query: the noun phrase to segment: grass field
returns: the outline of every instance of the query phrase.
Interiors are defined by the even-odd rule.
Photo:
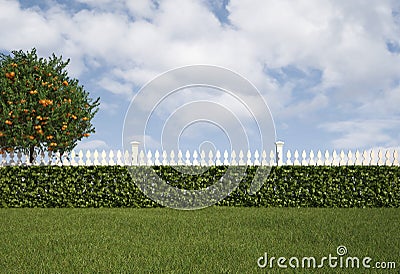
[[[241,208],[213,207],[195,211],[182,211],[167,209],[0,209],[0,272],[5,273],[267,273],[400,273],[400,209],[359,209],[273,208]],[[294,256],[298,258],[314,256],[319,264],[321,258],[330,254],[337,257],[336,248],[341,245],[345,245],[349,253],[343,256],[372,257],[371,266],[377,261],[386,262],[396,262],[396,269],[389,270],[329,268],[327,261],[323,269],[280,269],[275,263],[272,269],[268,267],[263,269],[258,267],[257,260],[267,252],[269,256],[290,258]]]

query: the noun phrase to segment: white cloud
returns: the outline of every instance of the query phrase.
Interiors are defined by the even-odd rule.
[[[288,117],[292,119],[297,118],[303,119],[309,117],[310,115],[311,114],[316,112],[327,107],[329,102],[329,98],[326,95],[322,94],[317,94],[312,98],[308,100],[302,100],[299,102],[295,102],[291,103],[284,108],[280,114],[281,117]]]
[[[57,47],[61,41],[57,31],[58,30],[53,28],[46,18],[40,13],[32,9],[22,10],[18,2],[16,1],[2,0],[0,3],[0,19],[1,17],[0,31],[2,39],[1,46],[2,49],[32,49],[32,42],[35,41],[35,46],[36,46],[46,53]]]
[[[231,1],[228,8],[231,12],[230,19],[243,35],[248,37],[252,44],[257,46],[256,51],[259,60],[263,60],[271,68],[295,64],[303,68],[314,67],[323,71],[323,82],[321,86],[325,88],[334,87],[339,87],[339,91],[347,98],[357,100],[366,93],[375,93],[377,88],[387,87],[391,79],[396,76],[400,68],[399,56],[394,56],[388,52],[386,48],[385,39],[398,37],[398,29],[391,18],[390,2],[382,1],[378,4],[352,1],[352,3],[333,1],[298,1],[294,3],[290,1],[266,1],[262,4],[258,4],[240,1]]]
[[[332,144],[334,148],[368,148],[378,146],[384,146],[388,147],[395,146],[400,143],[399,136],[393,136],[390,131],[392,131],[400,126],[400,120],[386,120],[374,119],[372,120],[353,120],[334,122],[323,123],[320,127],[329,132],[339,134],[339,137],[333,138]]]
[[[368,101],[363,102],[361,106],[356,109],[356,112],[363,116],[380,117],[398,117],[400,121],[400,110],[399,106],[400,100],[400,86],[390,89],[385,90],[380,92],[377,96]]]
[[[399,44],[400,21],[392,16],[393,8],[400,9],[394,1],[375,1],[371,0],[339,1],[300,0],[295,2],[287,0],[249,1],[231,0],[227,7],[230,24],[222,24],[214,15],[205,1],[164,0],[157,3],[150,0],[131,1],[91,0],[80,0],[73,3],[86,3],[87,9],[75,10],[66,5],[53,2],[45,9],[36,8],[22,9],[18,1],[0,0],[1,35],[0,50],[22,49],[27,50],[37,46],[39,54],[46,56],[53,52],[71,59],[69,70],[74,77],[84,76],[109,92],[105,101],[109,102],[116,95],[130,100],[135,90],[161,72],[180,66],[197,63],[208,63],[227,67],[237,71],[255,84],[265,97],[276,119],[290,127],[291,118],[304,119],[317,113],[322,121],[328,120],[320,110],[327,109],[327,113],[341,110],[337,114],[339,122],[331,122],[330,126],[340,126],[333,141],[334,146],[357,146],[378,143],[392,143],[397,141],[387,126],[380,126],[370,122],[363,122],[364,129],[357,127],[355,120],[378,119],[387,121],[398,118],[400,54],[388,51],[386,41]],[[289,74],[281,84],[265,69],[280,69],[288,66],[293,66],[304,72],[315,70],[321,71],[321,78],[317,84],[307,87],[307,83],[316,80],[305,77],[298,79]],[[102,108],[111,112],[116,108],[109,103]],[[394,123],[391,130],[399,128],[399,124]],[[343,120],[349,122],[351,126],[344,124]]]
[[[104,78],[100,80],[99,79],[98,86],[107,90],[117,95],[123,95],[127,97],[132,96],[133,96],[133,87],[128,83],[122,83],[119,81],[112,79],[106,78]]]
[[[118,104],[105,102],[106,101],[101,101],[99,108],[102,110],[104,110],[112,114],[116,114],[120,107]]]
[[[156,6],[155,2],[151,0],[138,0],[134,1],[126,1],[126,4],[128,8],[130,13],[134,16],[138,18],[142,18],[151,19],[153,16],[155,12]]]
[[[78,143],[74,150],[76,151],[83,150],[96,150],[105,149],[109,149],[109,147],[105,141],[101,140],[93,140],[89,141],[82,141]]]

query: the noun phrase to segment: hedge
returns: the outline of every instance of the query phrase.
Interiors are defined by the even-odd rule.
[[[277,207],[400,207],[400,166],[290,166],[272,167],[268,177],[263,179],[261,189],[254,195],[250,195],[249,191],[254,175],[258,169],[264,167],[250,166],[245,168],[245,175],[237,188],[227,197],[216,204],[220,206]],[[127,167],[119,166],[29,166],[0,167],[0,207],[157,207],[161,206],[144,195],[135,183]],[[224,166],[216,166],[208,168],[202,175],[182,175],[172,167],[166,166],[153,167],[155,172],[171,185],[183,189],[204,189],[222,178],[228,167]],[[151,182],[152,178],[146,178]]]

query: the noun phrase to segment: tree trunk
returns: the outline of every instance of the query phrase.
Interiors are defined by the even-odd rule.
[[[34,158],[34,151],[35,147],[34,146],[30,146],[29,157],[29,163],[32,164],[33,164]]]

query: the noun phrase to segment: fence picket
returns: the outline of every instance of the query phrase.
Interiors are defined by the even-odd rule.
[[[262,154],[262,158],[261,165],[265,166],[268,165],[267,158],[267,154],[265,150],[263,150]]]
[[[379,149],[378,154],[378,163],[376,164],[380,165],[383,165],[383,153],[381,149]]]
[[[290,150],[288,150],[286,155],[287,157],[286,165],[287,164],[288,165],[292,165],[291,158],[291,154]]]
[[[122,158],[122,154],[120,150],[118,150],[117,153],[117,165],[123,165],[123,162],[121,158]]]
[[[245,163],[243,159],[244,158],[244,154],[242,150],[240,150],[239,155],[239,165],[245,165]]]
[[[350,149],[347,155],[348,161],[347,160],[347,165],[352,165],[354,164],[353,159],[353,155],[351,150]]]
[[[395,150],[393,154],[393,159],[394,157],[393,164],[393,165],[398,166],[399,166],[399,154],[397,150]]]
[[[175,161],[175,152],[172,150],[170,154],[170,164],[172,165],[176,165],[177,163]]]
[[[306,159],[307,156],[305,150],[303,150],[302,154],[302,158],[301,165],[308,165],[308,161]]]
[[[323,164],[327,166],[332,165],[332,161],[331,163],[330,158],[329,152],[330,151],[326,150],[324,155],[325,157],[324,163]]]
[[[234,149],[231,154],[231,165],[237,165],[238,163],[236,160],[236,153]]]
[[[193,153],[193,160],[192,165],[197,165],[195,166],[199,165],[198,159],[197,161],[198,155],[197,151],[196,149]]]
[[[322,160],[322,154],[321,150],[318,150],[317,155],[317,166],[322,166],[324,162]]]
[[[298,150],[295,150],[295,155],[294,153],[295,160],[294,161],[294,165],[300,165],[300,163],[298,159],[299,159],[299,155]]]

